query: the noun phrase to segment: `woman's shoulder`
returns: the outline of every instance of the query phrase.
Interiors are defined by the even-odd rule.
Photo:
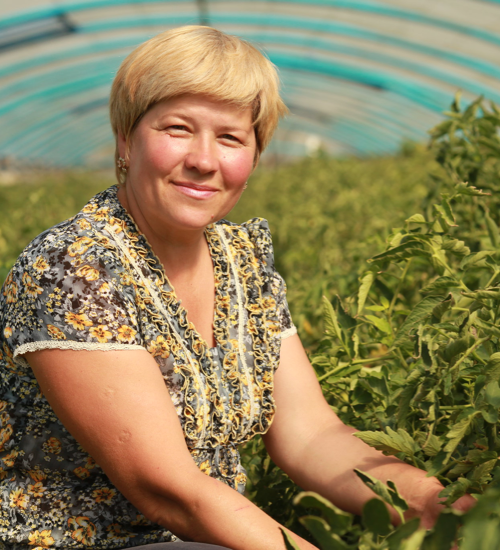
[[[102,246],[96,238],[99,222],[104,220],[113,203],[113,195],[117,196],[112,187],[92,197],[86,205],[75,215],[45,230],[33,239],[23,250],[14,265],[14,269],[20,267],[26,269],[31,264],[36,262],[38,258],[44,258],[48,255],[61,259],[65,255],[74,256],[76,251],[84,251],[91,246],[98,247]],[[41,259],[39,263],[44,263]]]

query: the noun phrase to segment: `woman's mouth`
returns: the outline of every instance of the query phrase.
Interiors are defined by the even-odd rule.
[[[215,188],[205,185],[200,185],[188,182],[172,182],[178,191],[190,197],[197,199],[206,199],[210,198],[216,194],[218,190]]]

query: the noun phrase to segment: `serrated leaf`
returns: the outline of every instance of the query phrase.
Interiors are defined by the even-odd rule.
[[[391,520],[389,512],[385,504],[380,499],[373,498],[366,502],[364,506],[363,505],[362,516],[363,524],[368,530],[376,535],[385,536],[389,534],[391,530]]]
[[[425,444],[422,449],[426,455],[431,457],[435,456],[440,452],[442,447],[442,443],[440,439],[436,436],[434,434],[430,434]]]
[[[449,226],[456,226],[456,221],[450,205],[446,199],[442,199],[441,204],[434,204],[435,209]]]
[[[453,453],[458,445],[466,434],[472,423],[475,417],[475,416],[480,413],[476,412],[471,412],[469,415],[458,422],[449,430],[446,436],[449,440],[444,449],[444,451],[448,453],[449,457]]]
[[[486,196],[490,194],[483,191],[484,190],[477,189],[473,186],[469,186],[466,182],[461,182],[455,186],[455,191],[457,195],[480,196]]]
[[[474,267],[474,268],[487,266],[486,260],[496,253],[492,251],[483,250],[473,254],[468,255],[461,261],[460,266],[461,269],[470,268]]]
[[[364,308],[368,294],[373,282],[375,277],[374,273],[370,271],[365,274],[362,278],[358,293],[358,303],[357,314],[360,315]]]
[[[438,296],[428,296],[415,306],[397,332],[393,345],[395,347],[399,346],[408,339],[409,332],[417,328],[431,313],[433,308],[442,301],[442,298]]]
[[[386,427],[387,433],[375,431],[369,431],[357,432],[354,435],[369,445],[388,454],[394,455],[403,452],[409,456],[413,456],[419,449],[418,445],[404,429],[399,428],[396,432],[389,427]]]
[[[323,309],[323,315],[325,327],[325,332],[332,336],[336,336],[342,343],[342,333],[338,321],[337,316],[333,307],[329,300],[324,295],[322,299]]]
[[[466,478],[461,477],[449,485],[439,493],[439,497],[447,499],[443,502],[447,505],[450,505],[458,499],[466,494],[468,489],[472,486],[472,482]]]
[[[457,288],[461,285],[455,278],[447,276],[443,276],[436,279],[436,280],[425,286],[422,290],[422,292],[427,294],[438,291],[445,290],[452,288]]]
[[[467,478],[476,483],[483,484],[489,481],[490,475],[493,469],[498,463],[498,459],[497,458],[484,462],[475,467],[469,474]]]

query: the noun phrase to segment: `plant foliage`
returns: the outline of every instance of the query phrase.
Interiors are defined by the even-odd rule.
[[[360,277],[358,288],[346,296],[323,297],[324,338],[311,358],[330,404],[344,422],[360,430],[356,436],[385,454],[395,456],[439,478],[445,487],[441,494],[448,506],[467,492],[479,498],[478,506],[462,517],[452,509],[445,510],[432,532],[420,530],[417,521],[404,522],[397,528],[391,527],[384,502],[395,507],[402,518],[406,505],[393,485],[385,486],[361,472],[356,472],[378,497],[365,505],[361,523],[350,516],[339,523],[319,496],[304,492],[295,497],[295,503],[315,508],[317,512],[299,518],[321,549],[354,548],[447,550],[463,535],[460,548],[496,549],[500,547],[500,467],[498,463],[500,392],[500,231],[498,225],[500,214],[500,112],[494,105],[486,106],[481,97],[462,111],[457,96],[445,121],[431,131],[430,147],[441,169],[429,173],[429,190],[420,212],[409,217],[389,234],[386,249],[371,257]],[[266,477],[271,480],[274,471],[268,467]],[[282,479],[280,483],[289,494],[291,490]]]

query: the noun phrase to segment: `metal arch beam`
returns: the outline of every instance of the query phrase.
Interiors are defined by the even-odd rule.
[[[425,15],[419,12],[386,5],[376,1],[368,0],[273,0],[274,3],[283,4],[299,4],[324,7],[341,8],[347,10],[357,11],[416,22],[450,30],[478,38],[485,41],[500,45],[500,35],[478,28],[461,24],[434,16]],[[0,28],[46,17],[51,17],[63,14],[69,14],[83,11],[130,5],[169,3],[178,0],[86,0],[56,8],[55,7],[33,10],[7,17],[0,21]],[[249,0],[233,0],[233,2],[241,3]],[[218,0],[211,0],[213,4]]]
[[[306,46],[310,48],[367,59],[402,69],[404,68],[437,80],[443,80],[454,87],[468,89],[477,96],[486,93],[492,100],[500,101],[500,93],[486,86],[479,86],[474,83],[446,72],[415,62],[404,62],[398,57],[372,52],[365,48],[349,46],[320,38],[314,38],[308,37],[301,40],[296,37],[285,36],[272,33],[257,33],[250,31],[240,33],[243,37],[247,37],[257,42],[277,44],[288,46]],[[345,31],[345,25],[333,25],[321,21],[292,18],[280,18],[275,21],[267,21],[272,23],[274,29],[282,26],[299,30],[308,29],[306,30],[324,31],[328,29],[332,32]],[[442,59],[459,63],[463,66],[474,69],[491,77],[500,78],[500,68],[488,63],[483,62],[474,64],[470,58],[454,55],[432,48],[430,53],[437,55]],[[237,24],[245,23],[259,24],[263,22],[251,14],[246,14],[242,17],[227,16],[214,18],[217,22]],[[124,19],[126,20],[103,21],[99,22],[99,30],[109,31],[117,26],[125,25],[134,27],[141,25],[142,21],[135,19]],[[406,46],[416,50],[421,50],[414,44],[408,42]],[[180,15],[175,18],[177,23],[186,16]],[[359,37],[367,38],[363,29]],[[157,23],[163,19],[161,17],[156,19]],[[348,34],[352,34],[350,27]],[[172,23],[171,17],[167,20]],[[379,39],[378,35],[373,39]]]
[[[279,66],[301,71],[325,74],[332,77],[357,82],[377,88],[390,89],[412,100],[416,103],[439,112],[446,106],[449,99],[448,95],[436,88],[421,85],[416,82],[408,82],[388,74],[354,68],[340,63],[327,60],[312,59],[307,56],[290,55],[282,52],[276,53],[270,51],[270,58]],[[85,91],[93,88],[111,83],[110,73],[107,69],[109,65],[101,59],[96,67],[95,62],[86,63],[87,70],[86,72],[93,75],[57,85],[52,84],[55,75],[45,75],[43,80],[51,76],[51,85],[45,88],[41,88],[38,82],[30,82],[29,88],[38,90],[0,105],[0,114],[4,114],[35,100],[50,100]],[[441,96],[441,100],[438,104],[435,98]]]
[[[36,98],[37,95],[39,99],[49,99],[54,96],[59,98],[75,93],[76,91],[81,92],[82,88],[88,90],[94,87],[109,83],[109,74],[106,70],[106,79],[104,82],[100,75],[94,76],[88,79],[80,79],[80,81],[60,86],[47,90],[37,91],[34,98],[29,96],[25,98],[25,102]],[[299,66],[297,57],[282,55],[279,64],[284,65],[291,62],[293,69],[311,70],[311,59],[303,59]],[[373,140],[371,145],[376,151],[379,147],[380,143],[380,128],[379,131],[378,140]],[[326,72],[326,74],[332,74],[332,67],[327,64],[320,72]],[[58,119],[51,121],[41,125],[47,130],[47,124],[58,124]],[[365,83],[365,78],[354,78],[350,75],[352,80],[358,80]],[[366,125],[364,125],[365,129],[363,132],[359,132],[360,135],[366,135]],[[334,74],[338,74],[338,67],[334,67]],[[14,145],[15,140],[10,139],[10,146]],[[17,106],[21,108],[22,104],[17,100]],[[102,70],[103,64],[101,59],[100,67]],[[31,137],[35,138],[34,132]]]
[[[241,13],[236,14],[211,14],[211,20],[213,24],[230,24],[264,26],[274,30],[279,28],[297,31],[311,31],[317,33],[328,33],[333,36],[338,35],[383,43],[410,51],[427,55],[477,71],[494,78],[500,78],[500,67],[492,63],[465,55],[395,37],[390,36],[352,24],[334,21],[328,21],[311,18],[302,18],[271,14]],[[88,33],[114,30],[122,28],[133,28],[138,26],[165,23],[173,26],[187,22],[190,16],[182,14],[176,14],[172,16],[158,16],[154,18],[143,16],[139,18],[125,17],[120,19],[104,20],[84,25],[80,28],[80,32]],[[308,37],[304,39],[305,44],[314,38]],[[398,58],[387,56],[388,60],[391,57],[399,62]],[[267,33],[262,37],[265,42]]]
[[[366,129],[367,127],[371,128],[375,121],[367,120],[367,124],[361,125],[360,129],[356,132],[354,132],[353,127],[353,122],[350,118],[348,122],[349,126],[350,127],[346,128],[346,132],[343,139],[347,139],[349,132],[353,135],[357,133],[356,139],[361,139],[364,135],[366,138]],[[287,43],[283,36],[277,35],[273,36],[269,33],[265,33],[263,36],[261,33],[261,37],[269,42],[270,41],[283,46],[283,45],[287,46],[291,44]],[[332,45],[332,41],[327,41],[323,40],[322,42],[324,43],[321,47],[323,49],[326,51],[336,51],[334,47],[341,48],[340,50],[336,49],[341,53],[346,53],[345,45]],[[282,59],[286,58],[289,60],[294,58],[287,53],[288,52],[277,51],[274,56],[281,56]],[[360,57],[362,54],[362,48],[357,49],[357,48],[351,49],[350,52],[346,52],[352,55],[357,55],[356,51],[359,52]],[[323,70],[316,73],[326,75],[332,78],[332,70]],[[450,96],[446,95],[446,104],[439,108],[434,110],[435,113],[439,112],[448,105],[449,97]],[[413,102],[415,98],[410,95],[406,95],[402,94],[401,97],[406,97],[409,101]],[[368,150],[373,150],[373,144],[370,144],[370,139],[365,140],[367,144]],[[45,99],[50,99],[54,97],[58,97],[56,92],[55,95],[49,94]],[[324,135],[331,134],[330,130],[326,129],[321,133]],[[292,64],[290,65],[291,71],[295,71],[298,68]],[[354,80],[353,78],[352,82],[365,82],[365,79]],[[320,61],[326,68],[325,62],[328,60],[321,59]],[[63,93],[59,97],[66,97],[71,94]],[[306,61],[309,66],[310,63],[310,59],[308,57]],[[252,31],[248,31],[248,36],[252,35]],[[93,89],[95,87],[90,85],[89,89]],[[399,91],[394,91],[394,93],[400,93],[400,89]],[[302,67],[302,70],[307,70],[307,68]],[[128,46],[124,45],[121,47],[125,48]],[[253,36],[256,37],[257,36],[254,32]],[[316,39],[316,44],[318,44],[318,39]],[[329,48],[324,47],[325,43],[328,47]],[[387,57],[386,62],[390,61]],[[429,105],[426,105],[427,109],[429,108]],[[337,132],[340,130],[337,126]],[[25,66],[24,71],[28,68]],[[310,38],[306,40],[310,42]],[[334,75],[332,79],[336,79]],[[71,118],[67,120],[71,122]],[[333,139],[332,135],[329,139]],[[382,62],[380,58],[379,57],[379,61]],[[249,20],[245,17],[246,21]],[[269,24],[268,20],[266,24]],[[345,79],[345,73],[343,76]],[[382,145],[379,142],[378,145]],[[298,30],[297,28],[293,30]],[[320,47],[318,45],[318,50]],[[442,72],[440,74],[442,77]],[[373,82],[370,83],[373,85]],[[408,82],[405,83],[408,85]],[[229,21],[225,21],[226,23]],[[137,25],[137,19],[136,22]],[[377,127],[380,128],[380,126]]]
[[[426,106],[433,109],[437,108],[436,103],[429,99],[436,94],[440,94],[439,90],[430,86],[411,84],[411,80],[398,78],[391,75],[380,75],[371,70],[371,74],[365,69],[351,68],[337,61],[338,74],[343,78],[352,79],[365,82],[367,85],[379,88],[393,87],[397,84],[396,88],[400,89],[402,93],[408,94],[408,85],[418,91],[418,95],[423,97],[427,96]],[[474,84],[447,74],[445,83],[467,89],[476,94],[487,93],[490,99],[500,102],[500,93],[485,86],[479,87]],[[359,48],[339,47],[331,42],[320,39],[308,39],[309,46],[319,50],[326,50],[330,52],[340,52],[363,57],[364,50]],[[18,82],[4,88],[0,93],[0,97],[9,93],[17,95],[19,86],[37,88],[40,81],[49,75],[44,75],[32,78],[30,87],[28,78],[22,84]],[[248,33],[249,36],[261,42],[265,39],[269,42],[277,42],[281,44],[294,45],[290,38],[270,35],[263,36],[253,33]],[[432,70],[413,62],[410,67],[419,74],[438,79],[443,77],[443,72]],[[315,66],[317,71],[322,72],[326,71],[332,74],[326,67],[332,67],[332,61],[316,59],[310,59],[311,65]],[[286,53],[271,53],[271,56],[278,66],[284,62],[286,67],[290,67],[290,61]],[[383,56],[371,56],[381,63],[392,63],[401,65],[400,60],[387,55]],[[437,107],[441,111],[444,105],[441,100]],[[59,71],[53,71],[51,77],[56,77]],[[121,60],[121,56],[116,56],[116,60]],[[2,107],[0,107],[0,114],[2,114]]]

